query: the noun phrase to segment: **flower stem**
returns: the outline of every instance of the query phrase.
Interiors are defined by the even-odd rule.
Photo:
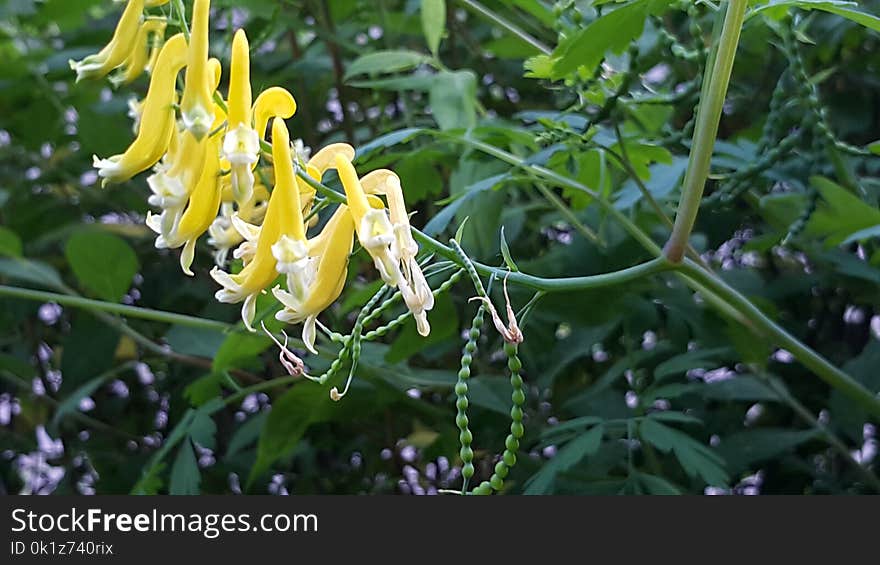
[[[11,286],[0,285],[0,296],[43,302],[53,302],[61,305],[92,310],[165,323],[223,331],[229,330],[232,326],[224,322],[157,310],[90,299],[82,297]]]
[[[696,219],[708,174],[724,102],[727,92],[748,0],[729,0],[720,37],[715,51],[710,54],[707,66],[704,93],[700,100],[689,161],[673,231],[663,250],[669,260],[675,263],[682,262],[688,241]]]

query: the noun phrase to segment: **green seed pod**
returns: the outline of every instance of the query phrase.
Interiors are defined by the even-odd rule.
[[[512,467],[515,466],[517,459],[515,453],[506,450],[503,455],[503,460],[508,467]]]
[[[508,474],[509,469],[503,460],[497,462],[495,466],[495,474],[502,479],[506,478]]]
[[[519,422],[513,422],[511,425],[511,434],[517,439],[521,439],[524,434],[524,429],[523,425]]]
[[[490,479],[490,487],[496,491],[502,490],[503,486],[503,479],[497,475],[493,475]]]
[[[505,444],[506,450],[514,453],[519,450],[519,440],[512,435],[508,435],[506,439]]]

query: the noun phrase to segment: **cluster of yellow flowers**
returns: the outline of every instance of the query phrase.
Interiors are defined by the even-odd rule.
[[[430,332],[426,314],[433,306],[433,294],[417,262],[418,247],[412,236],[399,177],[391,170],[376,170],[360,178],[352,164],[356,151],[347,144],[330,144],[308,158],[292,148],[285,120],[295,115],[296,103],[289,91],[276,86],[263,91],[254,102],[250,78],[250,50],[245,31],[238,30],[233,39],[227,99],[217,91],[222,79],[222,64],[209,56],[210,0],[194,0],[190,36],[181,33],[165,39],[166,22],[163,17],[145,16],[145,9],[166,5],[170,0],[129,0],[110,44],[98,53],[71,64],[79,78],[102,77],[119,68],[111,80],[117,84],[130,82],[146,70],[151,75],[146,99],[134,105],[137,117],[135,140],[123,154],[93,160],[104,185],[123,182],[148,169],[154,169],[147,181],[152,192],[148,202],[160,212],[148,215],[146,223],[156,234],[156,248],[183,248],[180,261],[183,271],[190,276],[196,242],[207,231],[216,252],[212,277],[222,286],[215,298],[224,303],[242,303],[242,320],[252,330],[257,297],[269,288],[283,307],[276,315],[277,320],[303,325],[303,340],[314,353],[317,316],[337,299],[346,283],[348,262],[355,236],[372,258],[384,282],[399,289],[423,336]],[[312,211],[316,191],[295,173],[298,168],[319,183],[326,170],[337,170],[349,205],[339,205],[317,235],[308,238],[307,231],[320,220]],[[273,165],[266,176],[275,184],[270,190],[254,176],[261,157]],[[230,249],[234,258],[242,260],[243,268],[234,274],[224,269]],[[261,149],[271,122],[271,155]],[[186,68],[182,94],[177,91],[178,74]],[[274,284],[283,275],[284,285]]]

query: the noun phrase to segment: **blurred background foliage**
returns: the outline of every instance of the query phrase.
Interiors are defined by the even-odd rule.
[[[108,0],[2,0],[0,18],[0,283],[193,316],[176,324],[12,297],[0,297],[0,491],[7,493],[426,493],[462,488],[453,388],[474,305],[472,287],[462,281],[437,301],[430,339],[419,339],[411,322],[379,342],[367,342],[351,393],[336,405],[317,384],[273,384],[284,373],[269,339],[233,330],[239,309],[214,302],[210,249],[199,249],[192,279],[180,274],[175,253],[155,249],[144,223],[147,189],[143,177],[102,191],[91,168],[91,156],[120,153],[132,137],[128,98],[145,91],[146,79],[114,92],[106,82],[75,83],[68,64],[107,43],[120,9]],[[624,268],[651,257],[586,193],[550,186],[463,142],[463,137],[496,146],[588,186],[662,244],[685,168],[699,83],[717,7],[707,2],[484,0],[214,0],[212,53],[226,61],[233,30],[246,25],[253,47],[254,87],[285,86],[299,101],[290,132],[312,148],[344,140],[359,148],[358,170],[391,167],[400,174],[415,225],[444,240],[465,221],[461,245],[475,260],[503,267],[502,238],[519,270],[544,277],[588,275]],[[525,435],[505,493],[877,493],[876,419],[768,342],[717,313],[673,275],[662,275],[614,288],[543,295],[524,320]],[[880,135],[880,51],[876,2],[774,2],[746,22],[723,117],[708,194],[691,243],[716,272],[782,325],[876,394],[880,389],[880,225],[877,140]],[[487,322],[472,367],[470,420],[478,481],[489,478],[509,427],[510,393],[501,339]],[[377,285],[362,252],[352,262],[347,290],[322,321],[345,331]],[[519,309],[533,298],[533,291],[511,285],[511,300]],[[332,360],[332,344],[324,344],[315,367]],[[417,135],[422,129],[443,130],[444,137]]]

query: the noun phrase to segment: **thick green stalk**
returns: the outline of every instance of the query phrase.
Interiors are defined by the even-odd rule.
[[[828,384],[860,404],[874,416],[880,419],[880,399],[866,388],[788,332],[782,327],[768,317],[745,297],[720,279],[711,275],[690,260],[685,258],[679,269],[684,273],[706,287],[748,319],[759,333],[790,352],[801,363]]]
[[[697,217],[707,177],[710,171],[710,164],[725,99],[727,92],[748,0],[730,0],[712,65],[708,66],[703,97],[700,102],[688,166],[683,185],[681,197],[673,231],[665,247],[664,252],[669,260],[676,263],[682,261],[690,235]]]

